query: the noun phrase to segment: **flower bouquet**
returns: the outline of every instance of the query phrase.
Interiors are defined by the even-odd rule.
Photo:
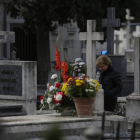
[[[71,108],[75,108],[74,104],[72,99],[65,95],[65,92],[61,91],[63,83],[60,83],[56,81],[55,83],[54,81],[54,85],[47,84],[47,88],[48,88],[43,98],[42,97],[40,108],[43,110],[56,110],[57,113],[63,112],[63,111],[68,109]],[[57,76],[57,74],[53,74],[51,78],[55,80],[56,80]]]

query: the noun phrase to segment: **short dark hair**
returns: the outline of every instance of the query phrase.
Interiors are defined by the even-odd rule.
[[[109,65],[107,66],[111,65],[111,61],[109,57],[105,55],[101,55],[101,56],[97,58],[96,65],[98,68],[100,64]]]

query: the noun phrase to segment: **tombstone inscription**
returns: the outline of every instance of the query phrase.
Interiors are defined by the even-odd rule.
[[[11,65],[0,65],[0,95],[9,95],[22,96],[22,68],[21,66]]]
[[[102,27],[107,27],[107,54],[114,54],[114,27],[119,27],[120,25],[120,19],[115,19],[115,8],[113,7],[109,7],[111,8],[107,8],[107,19],[102,19]]]

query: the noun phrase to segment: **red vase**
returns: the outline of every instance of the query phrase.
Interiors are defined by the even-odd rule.
[[[76,99],[76,97],[72,100],[74,100],[75,106],[77,111],[78,117],[83,118],[88,118],[93,116],[93,110],[95,99],[95,97],[91,97],[91,98],[86,97],[80,98],[82,97],[77,97]]]

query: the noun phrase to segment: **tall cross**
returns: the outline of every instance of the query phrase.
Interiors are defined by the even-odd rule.
[[[14,43],[15,41],[15,32],[5,31],[0,31],[0,43]]]
[[[136,26],[136,31],[133,31],[133,36],[136,37],[140,37],[140,26]]]
[[[87,72],[87,76],[89,76],[91,78],[95,78],[96,76],[96,41],[101,40],[105,39],[104,38],[104,34],[101,32],[95,32],[96,28],[96,20],[87,20],[87,32],[83,32],[79,33],[79,40],[86,40],[86,56]]]
[[[119,35],[114,35],[116,36],[116,40],[113,42],[116,43],[116,54],[119,54],[119,44],[122,43],[122,40],[119,40]]]
[[[127,12],[126,17],[127,22],[126,29],[126,36],[125,34],[126,40],[126,46],[127,48],[125,49],[130,49],[130,40],[132,37],[131,33],[130,32],[130,27],[131,29],[130,22],[132,20],[134,20],[134,17],[131,17],[130,14],[130,10],[128,9],[126,9],[126,14]]]
[[[107,19],[102,19],[102,27],[107,27],[107,54],[112,54],[113,56],[114,52],[114,27],[119,27],[120,25],[120,19],[115,19],[115,8],[113,7],[109,8],[107,8]]]

